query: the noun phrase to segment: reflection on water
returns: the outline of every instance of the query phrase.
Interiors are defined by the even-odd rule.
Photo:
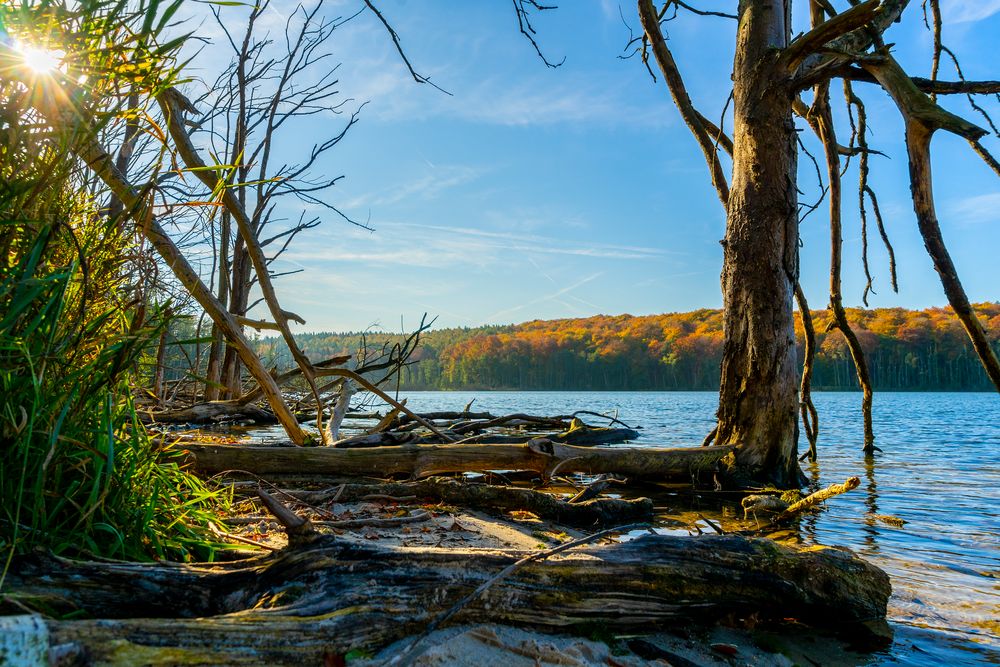
[[[865,533],[865,543],[869,549],[868,553],[873,554],[878,553],[878,541],[879,531],[876,525],[875,517],[879,515],[877,485],[875,477],[876,460],[874,456],[865,458],[864,465],[866,484],[865,488],[866,496],[865,505],[869,515],[862,529]]]
[[[886,570],[894,582],[889,614],[896,633],[893,647],[874,661],[881,664],[1000,664],[1000,467],[995,460],[1000,449],[1000,398],[996,394],[876,393],[874,404],[876,443],[883,451],[868,461],[862,454],[863,428],[856,393],[820,393],[813,396],[824,426],[818,443],[819,461],[813,465],[803,463],[812,490],[859,475],[863,482],[859,489],[839,497],[821,512],[802,518],[799,532],[804,542],[847,546]],[[615,411],[624,422],[644,427],[638,445],[688,446],[700,443],[712,426],[718,397],[710,392],[643,393],[551,392],[415,392],[408,395],[408,407],[417,411],[458,410],[475,397],[475,409],[501,413],[565,414],[580,409]],[[735,505],[706,501],[703,507],[688,510],[725,522],[736,516]],[[907,522],[900,528],[885,522],[884,515]],[[272,432],[258,432],[256,437],[274,437]]]

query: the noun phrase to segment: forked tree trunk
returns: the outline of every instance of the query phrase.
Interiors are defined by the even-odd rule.
[[[716,443],[738,446],[734,472],[741,477],[788,487],[800,486],[801,479],[797,461],[797,422],[798,394],[792,302],[798,274],[798,236],[796,176],[797,150],[795,130],[791,115],[792,99],[784,78],[778,72],[777,54],[788,42],[788,20],[782,0],[756,0],[742,4],[734,71],[734,165],[727,219],[722,278],[725,330]]]

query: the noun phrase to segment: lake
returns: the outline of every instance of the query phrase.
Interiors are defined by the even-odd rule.
[[[859,393],[816,393],[813,397],[820,414],[819,462],[802,466],[813,486],[822,487],[856,475],[862,479],[860,488],[831,501],[827,508],[801,521],[803,541],[848,547],[888,572],[894,586],[888,614],[895,633],[892,647],[872,656],[872,664],[903,665],[963,665],[1000,664],[1000,463],[1000,395],[989,393],[876,393],[874,405],[876,443],[883,451],[869,464],[861,453],[863,437]],[[460,410],[474,398],[474,409],[499,414],[518,412],[548,415],[572,413],[577,410],[610,411],[629,424],[641,426],[642,437],[634,445],[688,446],[700,443],[712,426],[718,395],[711,392],[407,392],[408,407],[416,411]],[[869,518],[874,514],[895,516],[907,522],[900,529]]]

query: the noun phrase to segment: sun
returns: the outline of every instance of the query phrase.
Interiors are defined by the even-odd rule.
[[[65,55],[63,52],[47,50],[31,46],[23,45],[18,48],[24,65],[37,74],[51,74],[59,68]]]

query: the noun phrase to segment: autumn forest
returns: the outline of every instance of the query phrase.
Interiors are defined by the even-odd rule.
[[[411,360],[417,362],[403,369],[401,389],[632,390],[718,390],[723,334],[721,311],[705,308],[694,312],[643,316],[619,315],[572,319],[536,320],[515,325],[441,329],[426,332]],[[949,308],[929,308],[921,310],[849,308],[847,314],[869,361],[875,390],[989,391],[992,387],[963,329]],[[839,331],[827,331],[831,316],[828,311],[812,311],[818,348],[812,386],[820,390],[856,390],[858,385],[847,345]],[[353,353],[361,346],[363,335],[368,348],[405,337],[380,333],[309,333],[295,336],[305,353],[315,360]],[[974,306],[995,349],[1000,349],[1000,303],[985,303]],[[291,357],[277,338],[262,338],[257,343],[263,357],[282,369],[291,366]],[[800,361],[804,342],[800,317],[795,319]]]

